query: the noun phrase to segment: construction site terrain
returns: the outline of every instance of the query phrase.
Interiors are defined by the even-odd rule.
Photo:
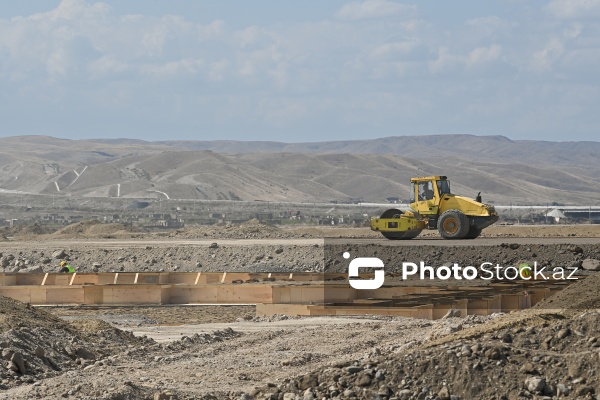
[[[83,399],[468,399],[600,399],[600,273],[600,226],[496,226],[486,229],[483,236],[475,240],[447,241],[432,233],[412,241],[388,241],[363,228],[279,228],[255,222],[242,227],[200,228],[155,235],[130,232],[116,224],[111,228],[83,224],[58,234],[12,231],[0,245],[0,292],[8,297],[0,297],[0,399],[64,398]],[[577,281],[510,286],[497,282],[463,283],[404,281],[397,275],[402,261],[442,265],[477,265],[487,261],[504,265],[535,262],[551,271],[560,268],[578,269]],[[386,264],[386,286],[394,294],[365,294],[362,298],[345,289],[335,293],[335,307],[328,309],[316,301],[324,290],[340,288],[339,271],[323,272],[338,255],[332,244],[342,242],[344,251],[367,246]],[[66,260],[78,271],[74,275],[57,274],[59,261]]]

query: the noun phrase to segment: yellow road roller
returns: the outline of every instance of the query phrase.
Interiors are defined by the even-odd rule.
[[[411,178],[411,188],[410,211],[402,211],[398,209],[388,209],[379,217],[371,217],[370,224],[372,230],[381,232],[384,237],[391,240],[405,240],[417,237],[423,229],[437,229],[444,239],[473,239],[479,236],[483,229],[498,221],[498,215],[493,206],[482,203],[480,194],[474,199],[452,194],[450,190],[450,182],[446,176],[430,176],[426,177]]]

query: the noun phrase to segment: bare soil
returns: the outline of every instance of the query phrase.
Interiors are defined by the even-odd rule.
[[[137,327],[150,325],[155,326],[202,324],[211,323],[232,323],[241,318],[252,319],[255,314],[255,306],[235,306],[203,305],[201,306],[168,306],[146,307],[81,307],[77,308],[69,307],[43,307],[47,312],[66,320],[77,320],[100,319],[120,327]]]
[[[291,318],[284,316],[255,318],[252,306],[76,308],[36,308],[0,297],[0,399],[273,399],[471,399],[597,399],[600,394],[600,313],[600,273],[593,273],[530,310],[482,317],[449,318],[436,321],[381,317]],[[41,236],[35,241],[8,241],[0,244],[2,269],[40,267],[44,270],[54,270],[59,259],[51,254],[60,249],[78,270],[109,270],[301,270],[318,268],[328,254],[320,237],[301,228],[288,231],[275,227],[254,226],[245,229],[243,237],[201,235],[198,231],[190,238],[146,235],[115,240],[75,232],[73,238]],[[445,241],[432,237],[406,243],[382,241],[375,248],[382,259],[393,268],[395,260],[421,259],[435,266],[450,262],[471,263],[488,260],[505,264],[532,258],[549,267],[574,265],[588,258],[600,258],[599,229],[595,226],[554,226],[548,227],[498,226],[487,229],[485,238],[459,242]],[[337,230],[323,227],[322,236],[354,239],[365,244],[372,233],[366,229]]]
[[[598,310],[600,273],[581,281],[549,299],[548,303],[526,311],[482,317],[451,318],[435,321],[401,318],[375,317],[344,317],[288,318],[284,316],[246,320],[242,314],[233,324],[209,324],[167,326],[161,329],[160,314],[148,314],[148,309],[114,309],[126,319],[133,313],[157,320],[138,327],[125,328],[143,336],[140,343],[100,321],[87,319],[94,310],[72,310],[52,309],[64,318],[79,317],[71,322],[61,322],[42,310],[29,310],[24,306],[13,306],[11,313],[29,315],[34,312],[35,318],[25,318],[20,329],[39,341],[39,332],[34,328],[45,320],[58,326],[56,339],[62,335],[71,335],[68,343],[78,343],[96,354],[94,363],[61,358],[51,349],[52,360],[63,372],[44,373],[29,369],[25,374],[4,372],[3,389],[0,398],[23,399],[35,398],[128,399],[170,396],[180,399],[213,399],[320,398],[433,398],[485,399],[568,398],[594,399],[600,388],[598,369],[600,358],[600,314]],[[107,336],[110,331],[113,349],[100,351],[93,341]],[[11,342],[3,341],[3,347],[12,349],[21,342],[13,335]],[[165,340],[160,331],[179,332]],[[190,312],[168,308],[181,316]],[[111,313],[102,312],[99,317],[111,317]],[[36,356],[23,351],[29,360]],[[45,345],[53,349],[52,341]]]
[[[222,224],[218,225],[190,227],[162,232],[153,232],[119,223],[107,224],[94,220],[75,223],[59,229],[54,229],[37,225],[27,226],[4,227],[0,228],[0,237],[9,238],[14,241],[40,240],[81,239],[124,239],[131,238],[158,239],[162,238],[183,239],[249,239],[272,238],[283,239],[306,238],[381,238],[380,233],[372,231],[368,227],[324,226],[306,226],[302,225],[284,226],[266,224],[256,220],[252,220],[239,224]],[[492,225],[484,230],[481,237],[513,237],[532,238],[585,237],[600,238],[600,224],[585,224],[573,225],[551,224],[549,225]],[[419,237],[429,238],[440,237],[436,230],[424,230]]]

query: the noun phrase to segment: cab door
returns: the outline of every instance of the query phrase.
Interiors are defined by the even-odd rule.
[[[414,209],[420,214],[426,216],[438,214],[439,196],[436,185],[434,185],[432,181],[424,181],[418,182],[414,185],[416,200]]]

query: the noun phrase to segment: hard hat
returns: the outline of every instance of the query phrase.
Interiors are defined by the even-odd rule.
[[[60,262],[60,265],[61,267],[67,264],[68,263],[64,260]]]

